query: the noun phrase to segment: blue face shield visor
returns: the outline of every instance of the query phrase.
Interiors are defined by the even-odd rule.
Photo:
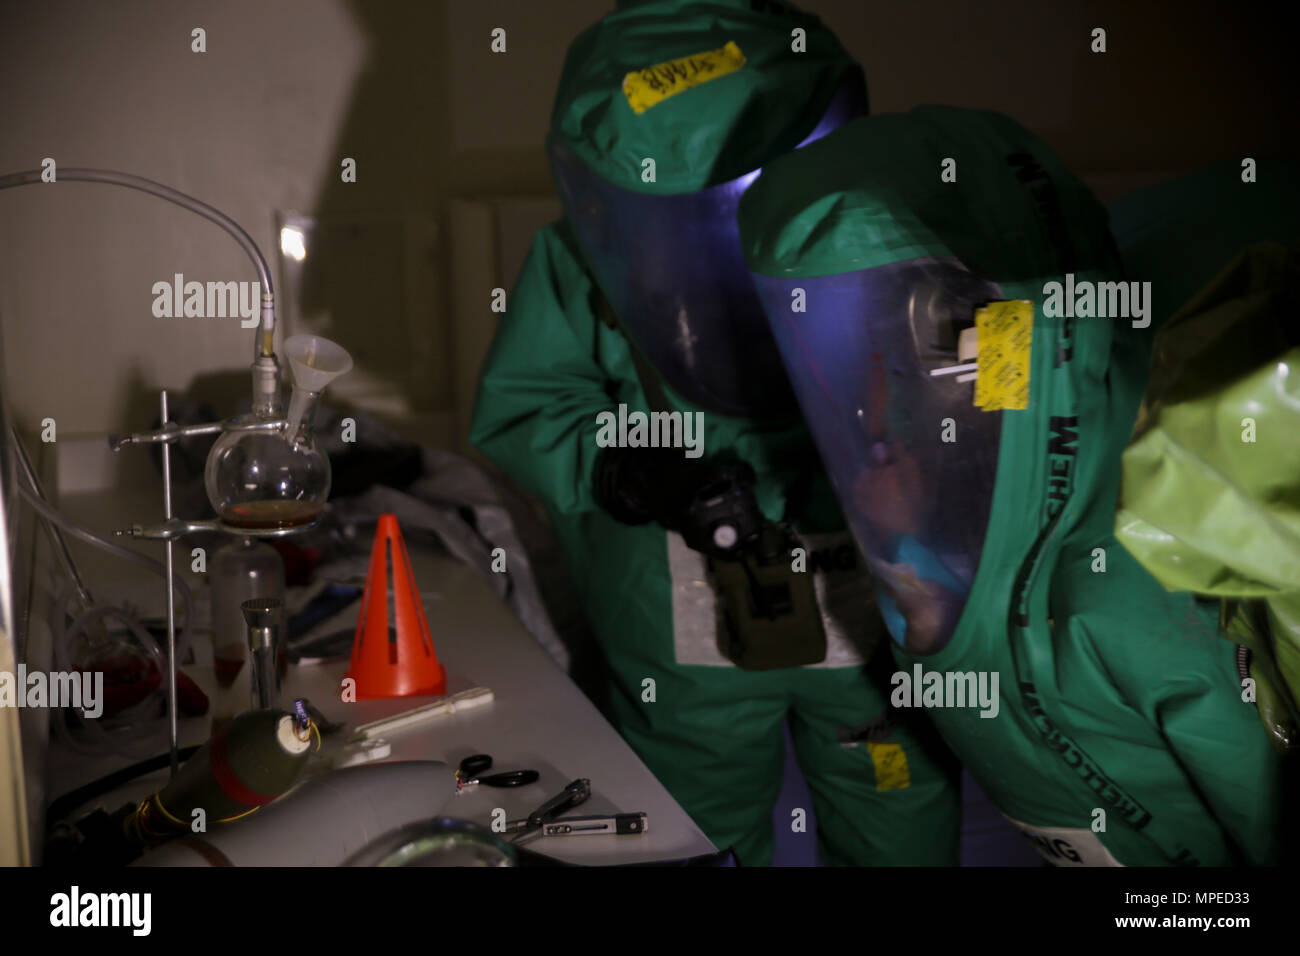
[[[916,654],[934,653],[952,637],[972,586],[986,535],[996,477],[1002,414],[973,407],[974,382],[951,370],[958,365],[958,338],[980,305],[1002,298],[999,287],[976,277],[955,260],[918,259],[849,273],[811,278],[753,276],[792,385],[848,522],[875,578],[878,601],[895,642]],[[803,290],[804,310],[791,308],[796,288]]]
[[[567,217],[575,231],[586,260],[621,327],[664,382],[686,400],[707,411],[730,416],[769,420],[787,419],[797,414],[797,406],[742,254],[736,216],[740,197],[762,170],[757,169],[727,182],[689,194],[654,196],[615,187],[591,171],[572,152],[553,142],[549,148],[553,171]],[[800,147],[867,112],[861,83],[847,83],[836,94],[819,124]]]

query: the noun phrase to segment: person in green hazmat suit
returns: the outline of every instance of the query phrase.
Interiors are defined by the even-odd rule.
[[[890,715],[884,630],[865,574],[798,410],[741,256],[735,222],[736,201],[764,163],[867,111],[864,75],[819,21],[786,5],[728,0],[624,3],[572,43],[561,78],[548,147],[566,218],[538,233],[485,364],[471,431],[472,443],[545,503],[608,668],[606,714],[644,761],[719,848],[733,847],[743,865],[770,863],[774,844],[772,811],[783,776],[783,722],[788,718],[798,760],[812,792],[822,859],[827,863],[955,865],[960,811],[952,757],[921,715]],[[807,832],[797,813],[791,829]]]
[[[1130,275],[1147,278],[1163,293],[1151,372],[1134,432],[1124,453],[1115,536],[1167,589],[1187,591],[1219,601],[1224,637],[1237,643],[1238,674],[1275,749],[1286,757],[1287,783],[1294,788],[1300,768],[1300,466],[1300,240],[1300,161],[1253,159],[1222,164],[1127,197],[1111,207],[1111,225]],[[1296,820],[1285,818],[1284,845],[1294,846]]]
[[[851,122],[820,141],[768,164],[738,207],[742,245],[796,393],[878,589],[897,664],[894,707],[925,710],[995,804],[1050,862],[1064,865],[1267,864],[1279,859],[1280,768],[1237,675],[1232,644],[1219,638],[1216,607],[1190,594],[1166,591],[1114,535],[1120,463],[1145,388],[1158,316],[1150,276],[1125,276],[1103,207],[1050,151],[1016,123],[995,113],[931,107]]]

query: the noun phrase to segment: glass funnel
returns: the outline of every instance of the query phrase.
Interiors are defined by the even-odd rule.
[[[314,420],[319,398],[328,382],[351,369],[352,360],[341,346],[316,336],[300,335],[289,338],[284,345],[294,380],[288,420],[283,428],[270,430],[230,429],[224,432],[210,451],[205,468],[205,484],[209,499],[221,522],[237,528],[266,531],[294,528],[314,522],[323,510],[330,489],[331,475],[328,457],[315,446]],[[240,426],[277,421],[284,417],[278,400],[266,402],[238,420]]]

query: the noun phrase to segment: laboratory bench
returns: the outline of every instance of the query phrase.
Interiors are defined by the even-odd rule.
[[[541,773],[538,782],[515,788],[474,787],[452,796],[432,795],[428,817],[447,816],[490,826],[497,807],[510,819],[521,818],[576,778],[590,778],[592,797],[571,815],[645,811],[648,824],[645,834],[533,837],[520,845],[573,864],[617,864],[677,860],[715,852],[713,845],[610,725],[474,569],[430,547],[407,540],[411,561],[438,657],[447,672],[447,696],[478,687],[491,689],[493,702],[381,735],[392,745],[386,760],[442,761],[454,768],[469,754],[491,754],[494,772],[531,768]],[[161,519],[161,478],[144,451],[109,452],[105,439],[63,440],[44,448],[39,466],[47,489],[58,488],[57,504],[64,513],[103,536],[130,524]],[[326,718],[346,726],[322,737],[323,747],[313,761],[329,760],[355,728],[438,700],[430,697],[344,702],[340,694],[347,661],[292,665],[285,676],[281,706],[290,711],[295,697],[306,697]],[[79,542],[70,545],[82,574],[98,600],[132,604],[143,618],[166,617],[163,579]],[[37,806],[131,763],[131,758],[112,755],[87,757],[50,738],[46,761],[25,747],[29,806]],[[40,619],[50,605],[49,592],[62,578],[43,533],[35,538],[28,666],[49,668],[49,630]],[[195,630],[195,662],[181,667],[210,697],[206,716],[181,719],[180,746],[201,744],[208,739],[213,710],[223,692],[216,684],[207,632]],[[73,818],[99,805],[110,812],[157,790],[168,780],[165,769],[88,802]],[[191,571],[191,549],[182,539],[175,544],[175,567],[200,597],[207,591],[202,575]],[[360,600],[318,625],[314,633],[356,627]],[[45,737],[31,722],[49,719],[49,713],[27,712],[24,741]],[[117,538],[161,560],[164,543]],[[233,692],[244,693],[250,668],[246,663]],[[198,624],[206,625],[206,600],[199,600]]]

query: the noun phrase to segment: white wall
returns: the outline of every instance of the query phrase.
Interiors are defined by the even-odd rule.
[[[114,167],[153,178],[210,202],[243,224],[275,266],[275,210],[441,221],[450,195],[540,193],[549,189],[540,143],[568,39],[608,7],[604,0],[567,4],[223,0],[220,4],[195,0],[29,0],[0,10],[0,172],[34,168],[48,155],[61,164]],[[232,319],[162,319],[152,316],[152,285],[178,272],[198,281],[255,278],[238,247],[215,227],[151,197],[111,187],[66,183],[0,191],[0,321],[6,345],[8,394],[21,427],[31,432],[42,418],[53,417],[62,436],[143,428],[155,411],[157,387],[185,389],[199,373],[246,368],[252,337]],[[454,399],[444,276],[446,248],[416,249],[411,268],[427,271],[427,300],[408,304],[425,363],[410,375],[408,405],[450,413]],[[514,39],[508,57],[482,62],[491,26],[504,22]],[[358,182],[343,187],[337,172],[343,155],[358,159]],[[364,327],[341,330],[343,343],[363,350]],[[192,28],[206,29],[207,53],[191,52]]]
[[[12,7],[0,50],[7,107],[0,144],[0,170],[35,168],[45,156],[67,166],[102,166],[131,171],[179,188],[210,202],[242,223],[268,254],[273,250],[273,209],[311,207],[318,182],[335,165],[333,141],[366,55],[366,41],[341,3],[283,0],[272,3],[131,2],[92,3],[58,1]],[[249,364],[253,339],[234,319],[160,319],[152,316],[152,284],[179,272],[196,279],[257,279],[239,248],[222,231],[175,207],[132,191],[75,183],[57,183],[0,192],[0,299],[10,399],[25,428],[48,415],[68,434],[147,427],[148,421],[128,420],[128,383],[184,388],[198,370]],[[207,54],[191,53],[190,30],[197,25],[207,29]]]

